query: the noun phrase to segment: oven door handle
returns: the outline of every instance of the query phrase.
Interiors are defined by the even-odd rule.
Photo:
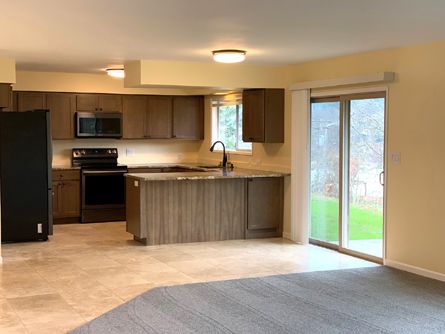
[[[111,171],[83,171],[81,172],[85,175],[102,174],[117,174],[126,173],[129,171],[125,170],[113,170]]]

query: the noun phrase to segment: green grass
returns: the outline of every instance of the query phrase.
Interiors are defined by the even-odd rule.
[[[327,241],[339,241],[339,235],[338,218],[339,216],[338,201],[333,199],[313,196],[311,203],[311,238]],[[383,230],[383,218],[381,213],[375,210],[351,206],[350,211],[350,240],[382,239]]]

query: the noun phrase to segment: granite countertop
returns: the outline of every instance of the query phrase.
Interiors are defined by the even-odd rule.
[[[52,169],[56,171],[71,170],[80,170],[80,167],[64,165],[54,165],[53,164]]]
[[[127,177],[131,177],[143,181],[151,181],[174,180],[190,180],[213,179],[236,178],[247,178],[270,177],[283,177],[291,174],[286,173],[265,171],[255,170],[236,168],[232,170],[212,169],[207,169],[201,168],[202,171],[181,172],[175,173],[130,173],[126,174]],[[177,165],[175,166],[183,167],[183,165]]]
[[[146,163],[144,164],[126,164],[126,165],[129,169],[134,168],[169,168],[173,167],[189,169],[195,170],[196,169],[201,169],[205,172],[206,168],[202,168],[198,166],[202,165],[206,165],[204,164],[192,163]]]

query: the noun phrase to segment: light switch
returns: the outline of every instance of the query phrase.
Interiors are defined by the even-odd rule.
[[[391,155],[391,162],[394,164],[401,164],[401,153],[399,152],[392,152]]]
[[[134,183],[134,187],[139,187],[139,181],[135,180]]]

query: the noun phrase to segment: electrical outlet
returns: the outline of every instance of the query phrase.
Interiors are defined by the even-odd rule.
[[[134,156],[136,153],[134,148],[126,148],[126,156]]]

